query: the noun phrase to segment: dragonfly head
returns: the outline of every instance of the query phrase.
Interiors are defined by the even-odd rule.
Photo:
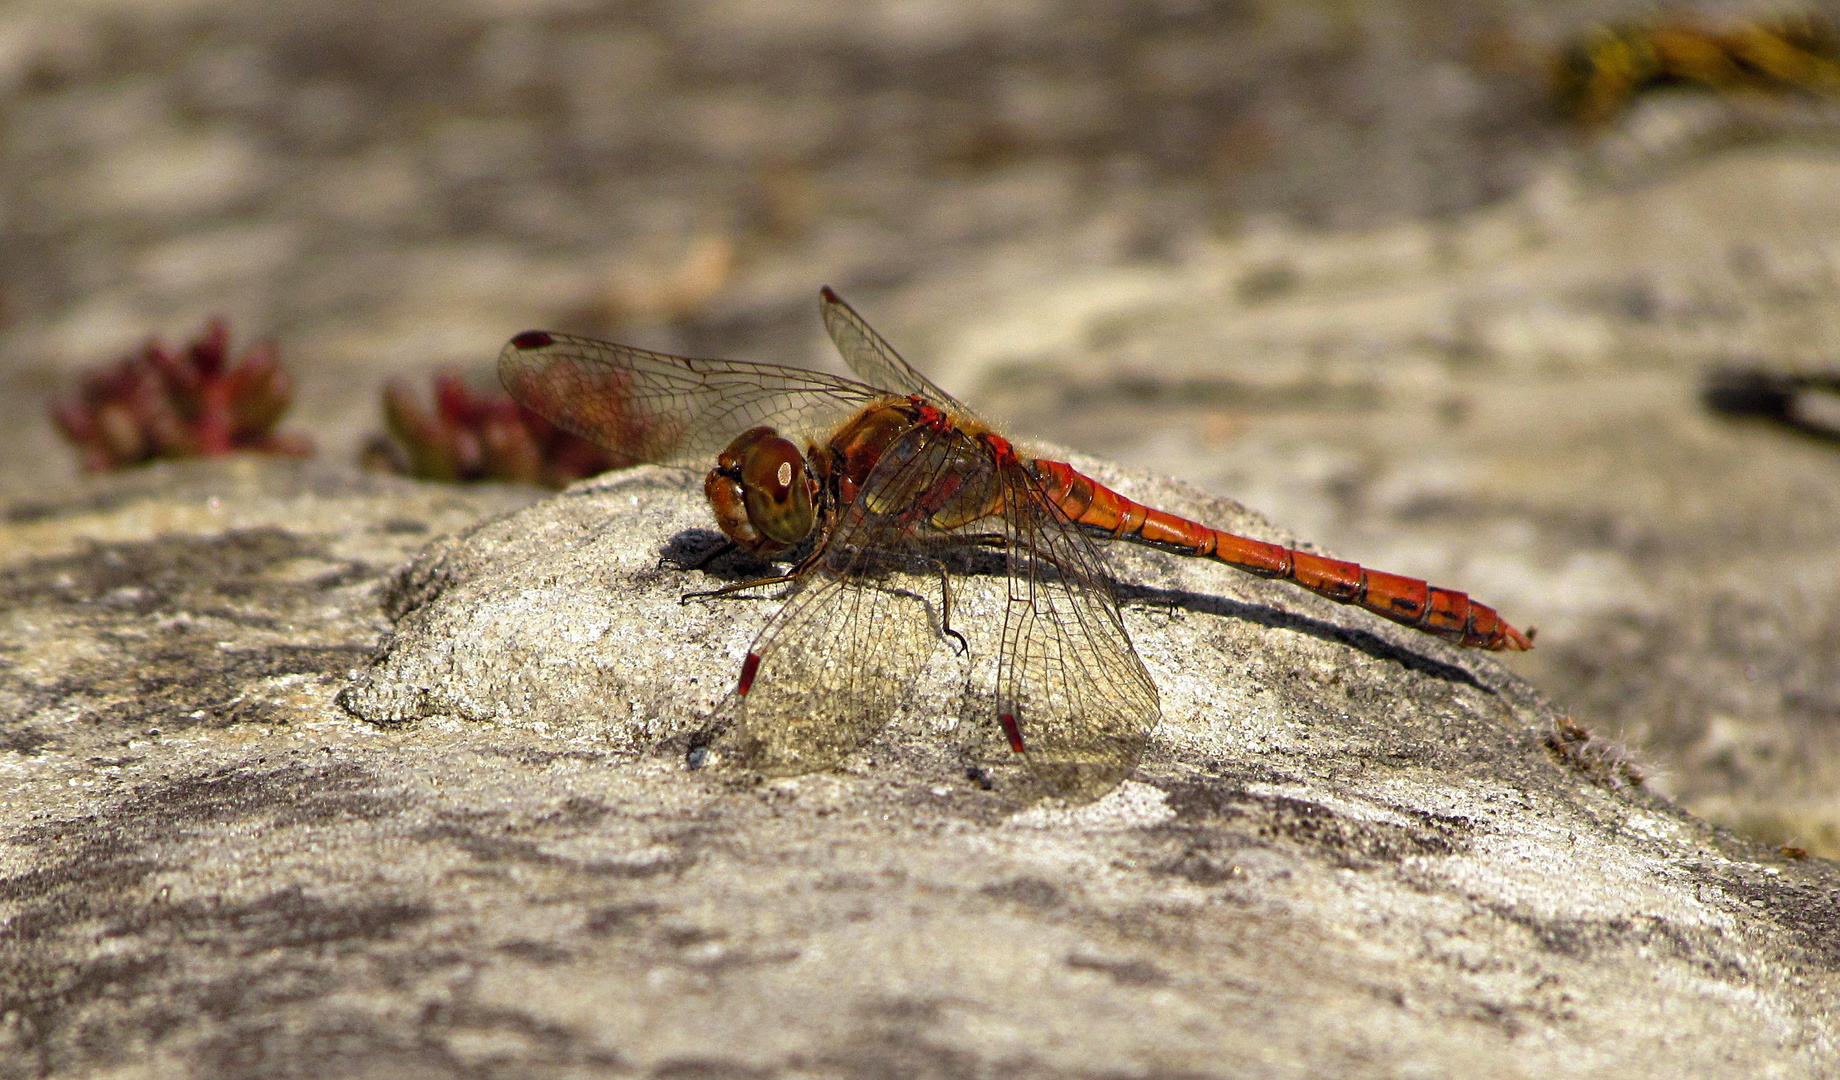
[[[705,490],[722,532],[743,549],[756,555],[772,555],[791,548],[810,534],[815,525],[813,498],[818,484],[806,473],[805,460],[797,446],[769,427],[755,427],[738,436],[718,458],[717,467],[707,474]]]

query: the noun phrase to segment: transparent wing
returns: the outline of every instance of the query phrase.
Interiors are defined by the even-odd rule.
[[[920,594],[903,589],[898,579],[861,577],[860,568],[810,570],[797,590],[757,638],[746,664],[752,669],[749,692],[737,695],[735,752],[744,764],[768,775],[793,775],[832,767],[860,747],[889,723],[912,686],[931,646],[925,600]]]
[[[917,674],[938,641],[923,590],[936,587],[936,571],[918,552],[913,534],[929,514],[923,495],[936,489],[969,440],[957,433],[915,428],[894,441],[865,482],[857,499],[847,507],[793,596],[756,639],[747,661],[735,708],[736,750],[744,763],[767,774],[795,774],[831,767],[873,737],[910,697]]]
[[[1109,579],[1093,541],[1044,496],[1034,479],[1013,459],[1000,468],[1009,569],[1009,597],[998,664],[997,708],[999,721],[1012,751],[1024,757],[1043,792],[1081,802],[1098,798],[1121,782],[1140,758],[1161,715],[1156,688],[1129,640]]]
[[[903,359],[833,290],[826,286],[821,289],[821,313],[828,333],[851,370],[868,382],[904,394],[915,394],[965,415],[975,417],[971,410],[917,371]]]
[[[800,369],[738,361],[691,359],[557,333],[530,331],[514,336],[500,352],[500,381],[518,402],[557,426],[593,441],[629,464],[644,462],[702,467],[713,460],[737,434],[757,425],[771,425],[789,434],[819,437],[866,404],[897,395],[845,378]]]

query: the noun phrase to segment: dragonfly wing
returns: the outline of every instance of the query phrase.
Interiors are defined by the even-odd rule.
[[[805,581],[758,636],[745,663],[736,709],[736,752],[745,765],[771,775],[798,774],[832,767],[864,744],[889,723],[912,685],[930,647],[925,598],[892,582],[828,569],[809,571]]]
[[[1049,500],[1020,464],[1011,463],[1001,469],[1010,592],[998,665],[997,712],[1011,752],[1023,755],[1043,792],[1082,802],[1100,797],[1121,782],[1139,760],[1161,715],[1156,688],[1129,640],[1109,579],[1095,543]]]
[[[925,590],[935,569],[916,553],[913,532],[926,515],[920,495],[935,485],[964,437],[915,428],[894,441],[865,481],[857,499],[843,511],[796,592],[755,640],[737,692],[736,746],[743,763],[769,774],[797,774],[832,766],[872,738],[909,698],[917,675],[936,642]]]
[[[513,337],[500,352],[500,381],[518,402],[553,424],[602,446],[627,464],[644,462],[705,467],[740,433],[761,424],[808,437],[829,430],[852,413],[891,394],[848,379],[800,369],[738,361],[684,358],[560,333],[529,331]]]
[[[867,382],[904,394],[915,394],[968,416],[976,416],[967,407],[912,367],[867,324],[865,320],[829,287],[821,289],[821,312],[827,331],[850,369]]]

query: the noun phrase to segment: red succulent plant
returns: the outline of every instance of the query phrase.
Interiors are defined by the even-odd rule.
[[[199,337],[183,350],[171,350],[153,338],[137,354],[83,376],[76,394],[52,403],[51,417],[63,435],[74,444],[87,471],[104,471],[161,459],[219,456],[241,450],[303,457],[313,452],[310,440],[298,434],[278,434],[274,429],[291,403],[292,379],[281,365],[273,342],[259,343],[231,362],[227,324],[214,318]]]
[[[432,408],[422,402],[406,383],[395,379],[386,384],[382,399],[389,436],[376,436],[364,450],[363,463],[370,468],[439,481],[460,482],[488,480],[529,483],[560,489],[573,481],[626,464],[593,443],[553,426],[503,393],[477,395],[456,374],[444,373],[435,376]]]

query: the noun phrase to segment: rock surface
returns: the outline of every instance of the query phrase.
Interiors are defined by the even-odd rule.
[[[1595,22],[1651,16],[1648,0],[1218,4],[954,0],[868,5],[826,0],[590,6],[544,0],[428,2],[406,15],[360,4],[15,0],[0,22],[0,498],[36,499],[67,481],[72,464],[43,415],[46,397],[156,332],[179,341],[214,313],[230,316],[239,342],[274,334],[300,380],[291,427],[345,461],[379,425],[378,387],[391,374],[423,384],[436,363],[482,369],[509,332],[541,324],[701,355],[833,364],[811,310],[816,285],[836,284],[928,372],[1020,434],[1048,438],[1239,498],[1293,531],[1365,562],[1468,590],[1546,632],[1541,650],[1510,662],[1593,730],[1628,743],[1657,788],[1693,811],[1762,839],[1840,857],[1840,558],[1835,449],[1709,420],[1695,396],[1706,365],[1731,362],[1830,368],[1840,344],[1831,105],[1659,94],[1586,139],[1546,102],[1544,58]],[[1693,9],[1714,20],[1781,14],[1762,0],[1704,0]]]
[[[1701,824],[1646,791],[1614,752],[1568,728],[1553,705],[1492,661],[1291,589],[1153,552],[1113,551],[1131,630],[1163,693],[1165,720],[1136,779],[1090,806],[1020,805],[967,779],[935,695],[837,771],[765,782],[727,766],[688,769],[679,738],[725,688],[771,601],[681,605],[679,593],[720,577],[659,566],[706,539],[696,478],[647,468],[613,475],[437,541],[395,576],[387,572],[428,535],[525,502],[517,493],[469,492],[241,463],[144,472],[15,514],[0,531],[9,781],[0,792],[0,1069],[2,1076],[1380,1076],[1825,1076],[1835,1059],[1840,875],[1828,861],[1794,861]],[[1267,537],[1271,527],[1232,504],[1134,474],[1106,471],[1128,493]],[[943,647],[930,677],[956,690],[964,670]],[[987,582],[966,582],[970,618]]]

